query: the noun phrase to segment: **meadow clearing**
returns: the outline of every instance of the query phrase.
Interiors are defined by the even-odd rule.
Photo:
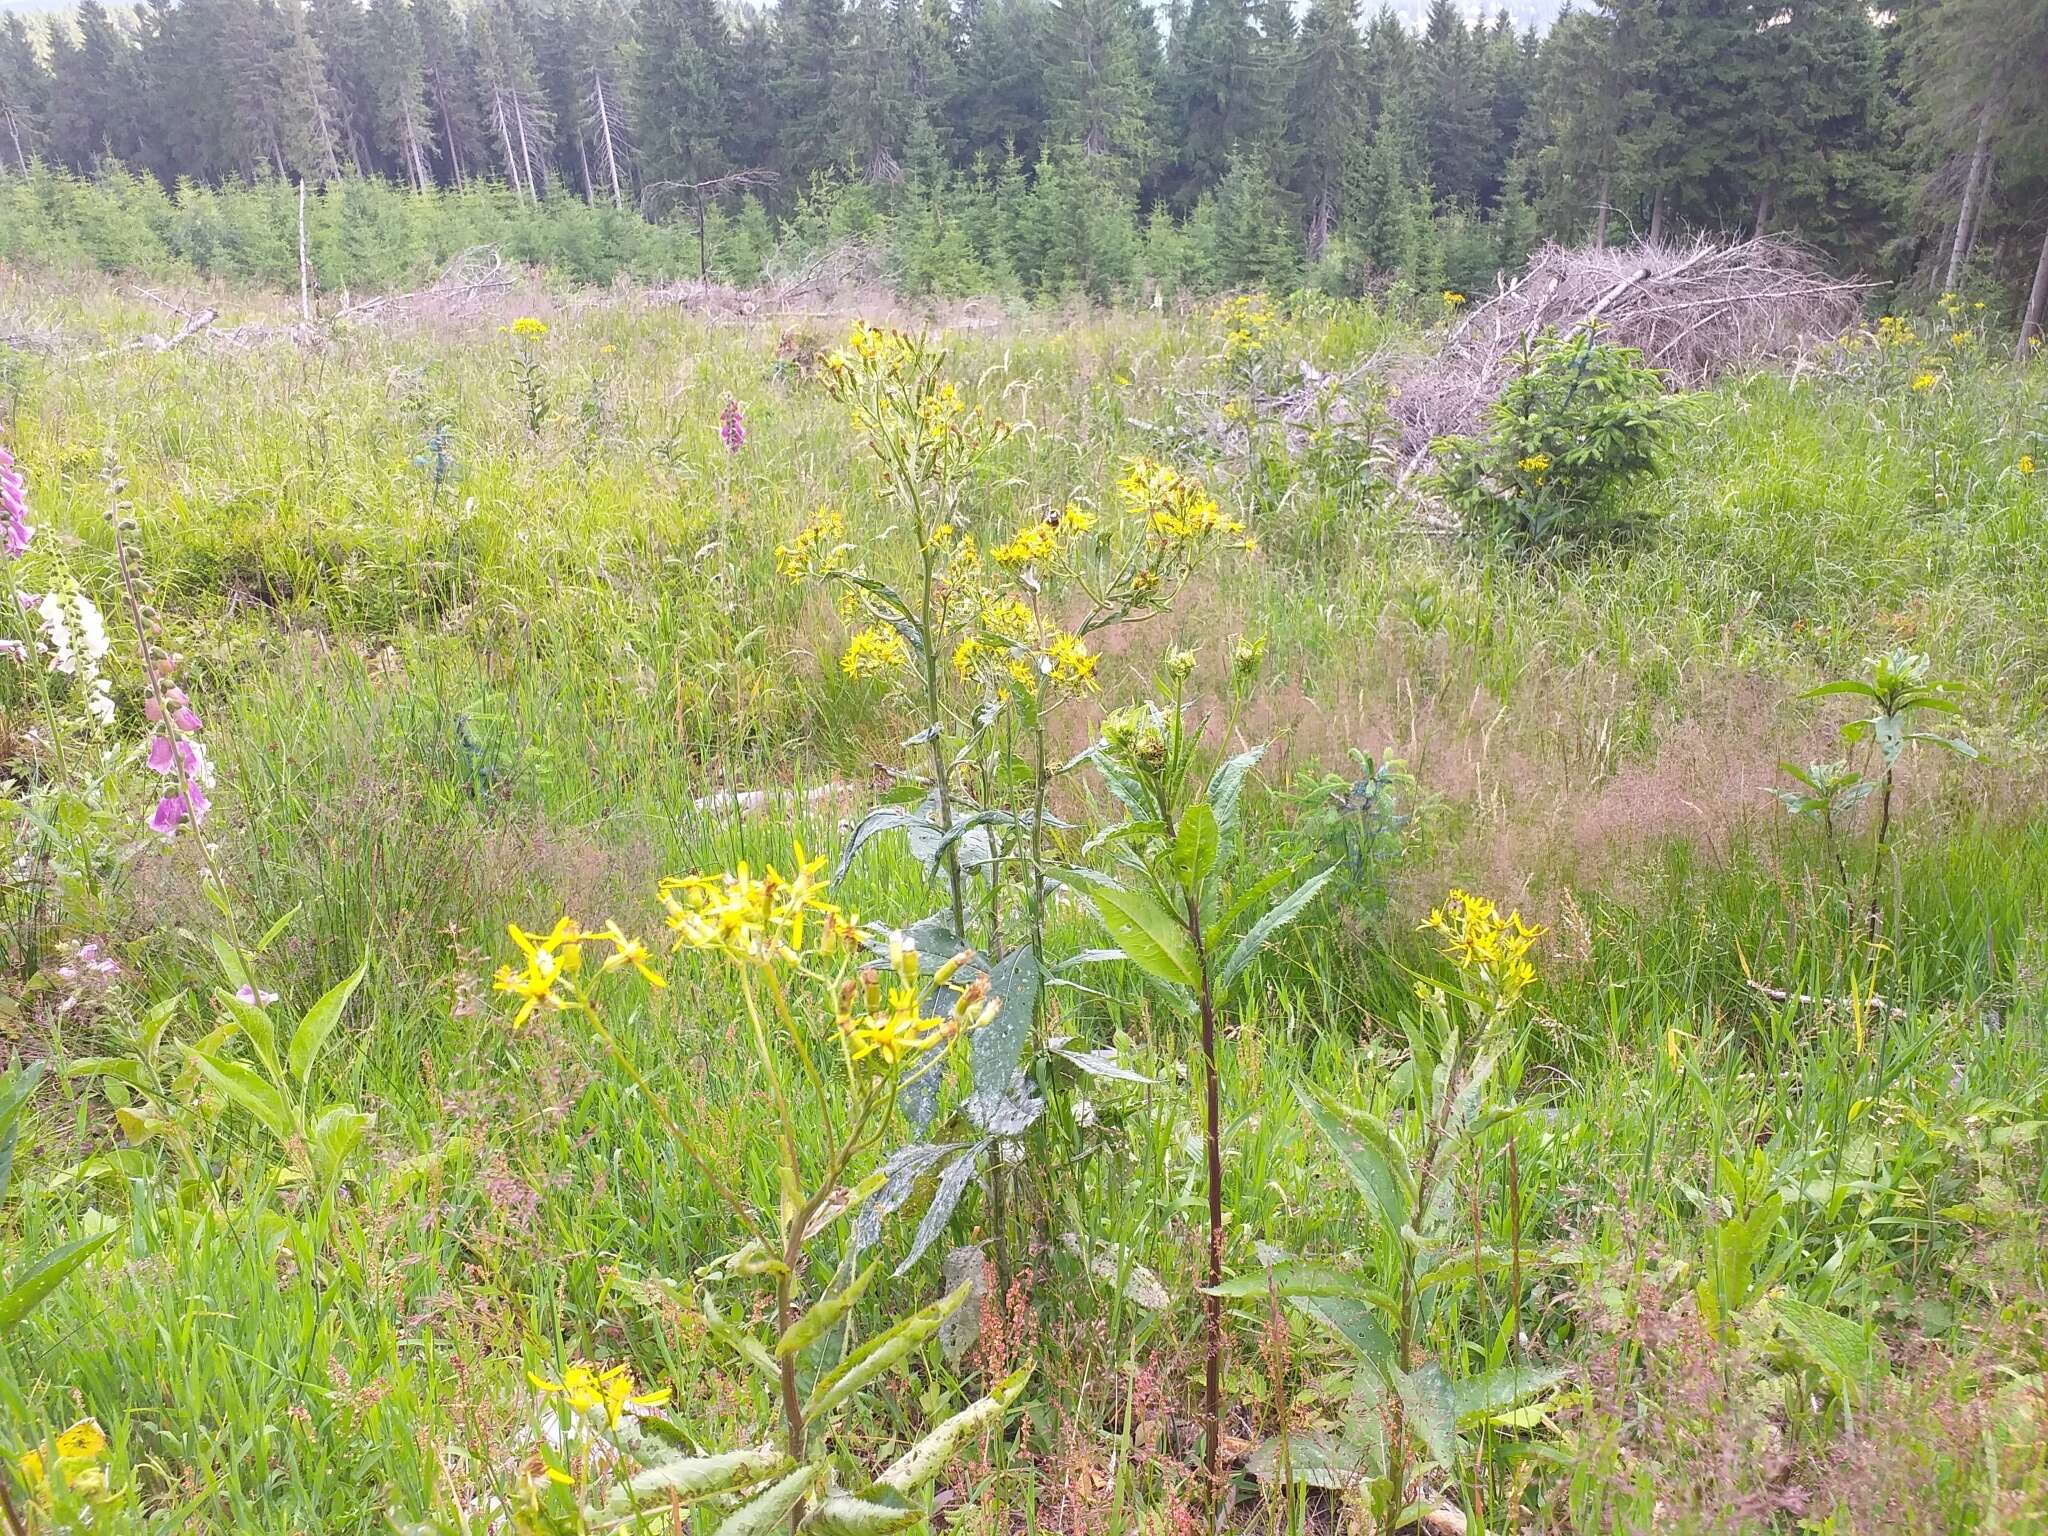
[[[216,288],[220,338],[126,350],[166,319],[131,289],[0,271],[0,437],[25,482],[12,661],[0,660],[0,769],[8,780],[0,1108],[17,1103],[0,1256],[0,1478],[21,1531],[896,1530],[1111,1532],[1264,1531],[2019,1531],[2048,1524],[2048,374],[1959,303],[1682,396],[1610,539],[1536,548],[1430,525],[1371,376],[1343,419],[1263,420],[1257,382],[1438,345],[1450,305],[1250,300],[1162,314],[957,307],[920,343],[842,315],[705,315],[642,295],[519,288],[292,333],[291,302]]]

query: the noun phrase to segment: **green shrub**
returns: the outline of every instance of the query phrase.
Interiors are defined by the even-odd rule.
[[[1656,468],[1671,414],[1659,374],[1644,364],[1638,351],[1601,342],[1589,334],[1571,340],[1546,333],[1521,349],[1517,373],[1490,411],[1491,426],[1483,438],[1447,437],[1436,444],[1441,467],[1434,484],[1470,527],[1498,532],[1516,544],[1605,543],[1627,530],[1630,519],[1624,491]]]

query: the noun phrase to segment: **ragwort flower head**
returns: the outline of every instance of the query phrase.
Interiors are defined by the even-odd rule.
[[[501,966],[494,977],[493,989],[511,994],[522,1000],[512,1022],[514,1028],[523,1027],[540,1007],[566,1008],[574,1001],[573,980],[581,965],[584,934],[579,924],[565,915],[546,936],[534,937],[515,924],[508,924],[508,933],[524,958],[522,967]]]
[[[791,876],[785,878],[772,864],[757,878],[743,861],[733,871],[668,878],[660,883],[660,896],[667,913],[666,924],[676,936],[673,948],[720,954],[738,962],[753,964],[797,963],[808,953],[831,954],[847,948],[857,937],[857,919],[825,898],[826,882],[819,877],[827,862],[822,856],[811,860],[798,842]]]
[[[856,632],[851,638],[840,663],[842,672],[849,678],[859,679],[871,678],[908,664],[910,657],[907,644],[899,633],[886,625],[876,624]]]
[[[790,543],[778,546],[775,552],[777,573],[792,582],[827,575],[843,566],[846,550],[846,524],[844,512],[836,508],[821,508]]]
[[[537,341],[546,337],[549,331],[547,323],[533,316],[521,316],[514,320],[509,327],[510,332],[514,337],[524,341]]]
[[[561,1400],[579,1417],[594,1417],[601,1412],[608,1427],[616,1429],[625,1415],[635,1409],[659,1406],[670,1401],[671,1389],[638,1393],[628,1366],[621,1364],[604,1370],[580,1359],[568,1366],[559,1382],[528,1372],[529,1382],[545,1397]]]
[[[989,996],[990,984],[985,974],[960,989],[947,1013],[932,1016],[926,1012],[926,989],[921,980],[921,958],[914,942],[898,931],[890,935],[888,973],[870,967],[844,983],[840,991],[837,1024],[851,1061],[891,1071],[988,1023],[999,1012],[1000,1001]],[[934,993],[952,983],[971,955],[963,951],[945,962],[933,976],[929,987]]]
[[[1537,977],[1528,956],[1535,940],[1549,930],[1542,925],[1527,925],[1517,910],[1503,915],[1491,900],[1454,887],[1443,906],[1433,909],[1421,927],[1441,935],[1440,952],[1487,991],[1498,1010],[1510,1006]]]

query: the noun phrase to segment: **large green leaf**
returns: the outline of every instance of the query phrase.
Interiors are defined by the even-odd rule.
[[[280,1144],[289,1143],[294,1133],[292,1117],[281,1093],[247,1066],[230,1058],[193,1049],[191,1057],[201,1073],[232,1100],[250,1113],[271,1132]]]
[[[4,1201],[10,1185],[14,1154],[18,1136],[22,1110],[43,1075],[43,1064],[39,1061],[31,1064],[16,1075],[12,1083],[0,1087],[0,1201]]]
[[[1288,1476],[1294,1485],[1336,1491],[1353,1490],[1384,1474],[1384,1447],[1362,1442],[1351,1442],[1323,1432],[1296,1432],[1287,1436],[1284,1445],[1280,1436],[1273,1436],[1261,1443],[1247,1460],[1245,1470],[1261,1483],[1273,1484]]]
[[[1227,759],[1215,769],[1204,796],[1213,811],[1219,835],[1220,848],[1225,852],[1234,847],[1240,820],[1242,787],[1249,772],[1263,757],[1267,749],[1265,743]]]
[[[940,1300],[919,1310],[868,1342],[817,1383],[803,1409],[805,1422],[816,1424],[859,1391],[897,1366],[936,1332],[940,1323],[967,1300],[972,1287],[965,1283]]]
[[[1880,1359],[1863,1324],[1787,1295],[1773,1298],[1768,1307],[1779,1328],[1801,1357],[1822,1371],[1844,1392],[1861,1386],[1879,1371]]]
[[[1457,1453],[1456,1408],[1450,1385],[1440,1366],[1431,1360],[1408,1373],[1394,1372],[1394,1387],[1406,1413],[1407,1424],[1422,1442],[1433,1460],[1445,1471],[1455,1470]]]
[[[274,1082],[280,1077],[275,1025],[265,1008],[256,1003],[248,1001],[224,989],[215,988],[214,999],[231,1018],[250,1043],[265,1071]],[[261,996],[252,989],[251,997]]]
[[[4,1335],[24,1319],[75,1270],[115,1235],[113,1227],[103,1231],[68,1243],[27,1267],[0,1296],[0,1337]]]
[[[1226,994],[1267,942],[1282,928],[1298,917],[1337,873],[1333,865],[1312,875],[1291,893],[1266,912],[1235,944],[1218,972],[1217,989]]]
[[[822,1337],[842,1320],[859,1301],[882,1267],[883,1260],[877,1259],[860,1272],[846,1288],[822,1299],[791,1324],[776,1343],[774,1353],[779,1360],[801,1352]]]
[[[294,1032],[288,1048],[288,1067],[303,1091],[309,1083],[312,1071],[351,996],[366,974],[369,957],[367,949],[361,961],[352,973],[325,994],[307,1011]]]
[[[1232,1277],[1215,1286],[1202,1288],[1204,1293],[1228,1299],[1242,1299],[1276,1295],[1284,1299],[1317,1296],[1357,1296],[1361,1288],[1357,1278],[1335,1269],[1290,1261],[1284,1261],[1265,1268]]]
[[[1370,1301],[1356,1297],[1304,1296],[1291,1299],[1291,1305],[1332,1332],[1379,1372],[1383,1379],[1390,1380],[1395,1372],[1395,1346],[1383,1320],[1384,1312]]]
[[[1198,891],[1216,865],[1219,841],[1217,818],[1207,803],[1197,802],[1187,808],[1177,829],[1171,853],[1172,865],[1184,889]]]
[[[606,1507],[616,1514],[641,1505],[667,1506],[672,1499],[687,1503],[739,1489],[781,1474],[793,1464],[780,1448],[765,1447],[704,1457],[690,1457],[657,1463],[634,1474],[625,1484],[611,1491]]]
[[[1452,1388],[1452,1399],[1457,1420],[1461,1425],[1478,1422],[1512,1409],[1554,1388],[1569,1376],[1564,1368],[1520,1365],[1504,1367],[1457,1381]]]
[[[1199,964],[1185,928],[1151,896],[1107,881],[1089,885],[1088,893],[1111,936],[1128,957],[1143,970],[1157,979],[1192,989],[1199,985]]]
[[[1339,1106],[1300,1084],[1296,1093],[1306,1113],[1335,1151],[1358,1188],[1367,1196],[1390,1232],[1398,1237],[1411,1220],[1411,1202],[1397,1146],[1378,1120],[1361,1110]]]
[[[965,1441],[1001,1424],[1004,1414],[1023,1392],[1034,1370],[1029,1364],[1005,1378],[992,1393],[940,1423],[881,1473],[875,1485],[908,1497],[943,1471]]]
[[[901,1495],[889,1489],[876,1489],[859,1495],[837,1494],[828,1497],[807,1514],[797,1529],[806,1536],[888,1536],[918,1523],[924,1516],[924,1510],[911,1504]]]
[[[766,1536],[784,1526],[797,1506],[824,1479],[825,1467],[813,1464],[798,1468],[729,1514],[717,1527],[714,1536]]]

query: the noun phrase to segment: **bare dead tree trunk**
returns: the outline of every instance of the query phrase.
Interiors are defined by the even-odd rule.
[[[1606,244],[1610,209],[1611,169],[1602,167],[1597,195],[1597,210],[1594,243],[1597,248],[1604,249]]]
[[[1978,131],[1966,179],[1944,282],[1945,291],[1956,291],[1974,239],[1985,185],[1988,180],[1990,158],[1991,108],[1988,101],[1980,111]]]
[[[504,103],[503,92],[494,89],[492,95],[492,109],[501,144],[504,146],[508,173],[515,194],[524,194],[519,171],[519,158],[516,152]]]
[[[466,179],[454,130],[445,81],[436,76],[436,102],[440,109],[443,120],[444,142],[447,147],[450,171],[458,191],[466,186]]]
[[[415,125],[408,117],[403,124],[403,137],[409,171],[417,193],[423,193],[427,188],[429,178]]]
[[[298,250],[300,285],[300,305],[302,321],[311,321],[310,296],[310,278],[307,248],[306,217],[306,190],[304,178],[300,176],[298,188]]]
[[[576,135],[579,160],[586,204],[594,204],[594,186],[590,163],[586,136],[580,131]]]
[[[17,116],[13,108],[9,107],[5,111],[7,125],[20,171],[25,175],[28,169]]]
[[[1650,224],[1647,237],[1649,242],[1653,244],[1658,243],[1662,238],[1666,201],[1666,193],[1663,187],[1659,186],[1654,196]]]
[[[621,185],[617,161],[614,133],[604,89],[602,71],[593,67],[594,97],[604,149],[607,172],[615,208],[622,209],[623,205]]]
[[[309,57],[306,69],[308,94],[314,108],[316,131],[319,137],[323,166],[324,180],[331,182],[339,179],[340,171],[336,149],[336,139],[321,97],[322,81],[318,78]]]
[[[1774,201],[1774,186],[1767,182],[1759,196],[1755,217],[1754,235],[1759,239],[1763,236],[1773,211]]]
[[[530,200],[536,204],[539,200],[538,181],[534,171],[532,154],[526,131],[522,99],[519,92],[513,91],[512,96],[513,120],[516,128],[520,157],[524,169],[527,192]]]
[[[2015,354],[2015,361],[2024,362],[2038,349],[2032,343],[2043,335],[2044,310],[2048,310],[2048,233],[2044,233],[2041,251],[2032,283],[2027,309],[2021,328]]]

